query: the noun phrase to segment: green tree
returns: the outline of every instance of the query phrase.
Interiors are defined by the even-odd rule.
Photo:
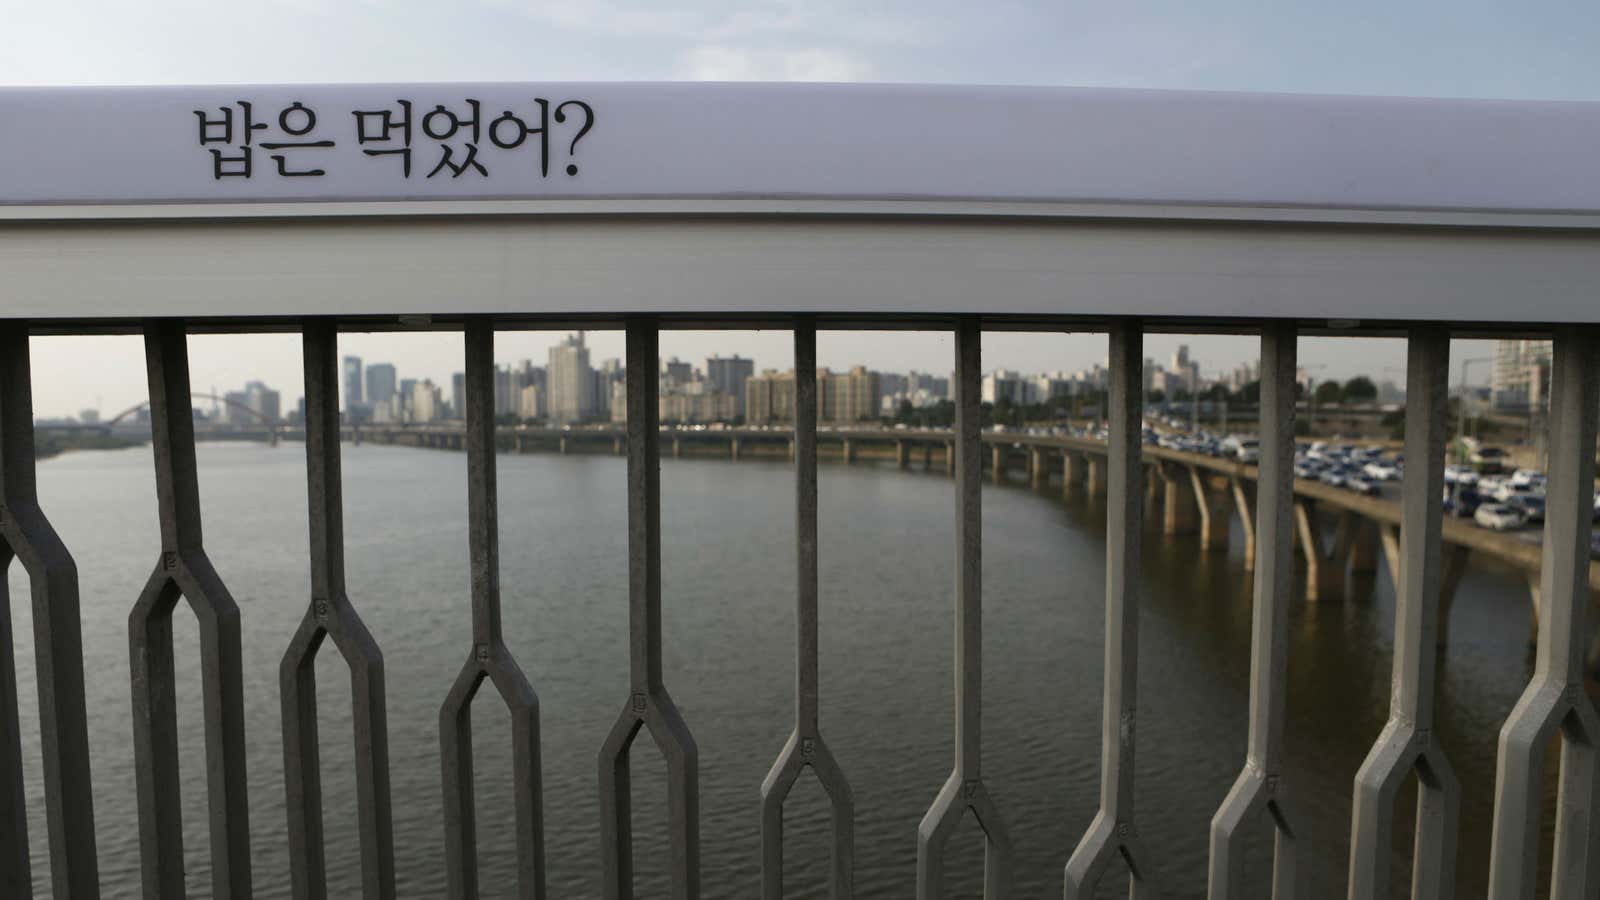
[[[1319,404],[1337,404],[1343,401],[1343,389],[1336,381],[1325,381],[1317,386],[1314,393],[1314,399]]]
[[[1365,376],[1356,376],[1345,383],[1342,390],[1344,399],[1349,402],[1367,402],[1376,400],[1378,393],[1377,388],[1371,379]]]

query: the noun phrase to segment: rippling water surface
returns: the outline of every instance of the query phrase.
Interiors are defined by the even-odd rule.
[[[912,897],[917,823],[951,769],[954,498],[948,478],[869,465],[824,465],[821,475],[822,728],[855,789],[858,897]],[[794,554],[793,473],[784,463],[663,460],[665,677],[700,746],[705,896],[745,900],[759,894],[759,784],[791,728]],[[1012,485],[984,488],[985,623],[984,776],[1014,835],[1018,897],[1059,897],[1061,866],[1098,807],[1103,621],[1104,506]],[[507,641],[541,697],[548,853],[552,897],[598,897],[597,749],[627,697],[624,461],[612,456],[500,456],[502,578]],[[470,647],[464,454],[361,445],[345,449],[348,591],[386,654],[400,894],[410,899],[444,896],[437,710]],[[1251,586],[1238,552],[1202,554],[1193,539],[1164,540],[1146,536],[1140,647],[1137,820],[1168,896],[1203,895],[1209,820],[1244,758]],[[200,445],[207,549],[242,609],[256,896],[289,897],[277,666],[309,596],[303,454],[299,445]],[[127,651],[127,614],[158,554],[150,448],[66,455],[40,464],[41,501],[79,562],[102,885],[108,898],[139,896]],[[1291,627],[1287,782],[1308,843],[1312,897],[1343,897],[1352,777],[1386,717],[1394,600],[1383,572],[1340,601],[1295,605]],[[1438,733],[1464,783],[1461,892],[1483,894],[1497,731],[1528,676],[1526,589],[1519,574],[1477,567],[1462,584],[1440,669]],[[358,896],[348,677],[330,643],[317,662],[332,895]],[[490,690],[474,706],[484,896],[513,897],[508,717]],[[191,897],[209,896],[197,642],[192,616],[179,608],[178,639],[186,846]],[[27,583],[13,566],[12,587],[37,895],[49,897]],[[640,896],[665,897],[665,766],[646,738],[632,754]],[[809,776],[798,785],[786,819],[791,896],[826,897],[827,801]],[[969,818],[955,837],[951,897],[981,894],[981,835]],[[1263,830],[1249,857],[1257,895],[1270,875],[1270,845]]]

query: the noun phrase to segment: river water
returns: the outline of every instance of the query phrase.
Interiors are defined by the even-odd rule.
[[[856,794],[857,897],[912,897],[917,823],[951,769],[954,492],[949,478],[869,464],[823,466],[820,477],[822,727]],[[791,729],[794,554],[793,473],[785,463],[668,459],[663,461],[665,678],[700,746],[704,896],[744,900],[759,895],[759,784]],[[1059,897],[1062,865],[1098,807],[1104,580],[1104,506],[1014,484],[983,489],[985,623],[984,776],[1014,835],[1017,897]],[[549,877],[553,897],[598,897],[597,749],[627,697],[624,460],[612,456],[500,456],[502,577],[506,639],[541,697]],[[361,445],[344,449],[349,594],[386,654],[399,891],[407,899],[444,896],[437,711],[470,646],[464,454]],[[1243,761],[1248,696],[1250,583],[1239,552],[1201,554],[1193,538],[1163,540],[1157,527],[1146,535],[1140,642],[1137,820],[1166,896],[1203,896],[1209,820]],[[203,444],[199,447],[207,549],[242,610],[256,896],[289,897],[277,668],[308,599],[304,458],[299,445]],[[41,500],[80,566],[101,880],[108,898],[139,896],[126,617],[159,553],[150,448],[67,454],[39,466]],[[1387,715],[1394,596],[1383,571],[1340,601],[1295,604],[1291,628],[1287,785],[1306,838],[1312,897],[1344,896],[1352,778]],[[1496,733],[1530,673],[1526,589],[1519,574],[1476,565],[1461,585],[1440,667],[1438,734],[1463,783],[1460,892],[1481,895],[1486,877]],[[330,643],[318,659],[331,896],[358,897],[348,678]],[[490,690],[475,702],[480,852],[485,897],[514,897],[507,718]],[[191,614],[178,613],[179,702],[190,897],[209,896],[197,640]],[[16,566],[10,573],[37,896],[49,897],[27,583]],[[641,897],[665,897],[665,766],[646,737],[633,752],[637,878]],[[786,818],[790,896],[824,898],[828,827],[825,796],[808,775],[797,787]],[[952,898],[981,895],[981,836],[969,817],[953,839]],[[1263,895],[1272,857],[1264,828],[1250,854],[1252,895]],[[1115,871],[1103,894],[1118,895],[1126,875]],[[1404,847],[1397,847],[1396,882],[1408,873]],[[1414,806],[1402,797],[1399,820],[1408,823]]]

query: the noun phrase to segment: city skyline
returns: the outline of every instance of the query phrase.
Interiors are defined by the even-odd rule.
[[[36,415],[41,418],[70,418],[89,408],[107,419],[146,400],[142,341],[137,335],[32,338]],[[222,394],[257,380],[281,394],[285,411],[303,394],[299,335],[193,335],[190,340],[191,369],[196,392]],[[902,373],[917,371],[947,377],[953,363],[950,336],[943,332],[854,332],[819,332],[818,364],[842,373],[860,365],[875,371]],[[403,380],[430,381],[450,400],[452,377],[463,369],[459,331],[341,333],[340,354],[393,365]],[[1082,370],[1105,364],[1105,334],[985,332],[983,371],[1010,370],[1031,374]],[[1403,381],[1404,349],[1401,339],[1365,338],[1301,338],[1300,363],[1318,381],[1367,376],[1376,381]],[[701,368],[707,358],[738,355],[753,361],[754,372],[792,369],[792,338],[787,330],[758,331],[663,332],[660,358],[679,357]],[[1165,367],[1182,344],[1202,363],[1202,378],[1218,378],[1255,361],[1258,341],[1248,336],[1155,334],[1146,336],[1144,356]],[[548,359],[549,352],[572,331],[507,331],[496,333],[496,363],[505,366]],[[623,356],[622,331],[586,331],[585,339],[593,367]],[[1493,341],[1456,341],[1452,343],[1451,385],[1459,381],[1461,360],[1493,358]],[[1493,367],[1478,363],[1469,368],[1469,384],[1488,385]]]

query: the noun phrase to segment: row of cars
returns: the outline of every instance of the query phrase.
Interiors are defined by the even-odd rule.
[[[1297,446],[1294,466],[1296,478],[1319,481],[1330,486],[1346,489],[1368,496],[1376,496],[1382,494],[1382,483],[1398,480],[1403,476],[1404,463],[1403,454],[1389,454],[1377,448],[1333,444],[1321,441]]]
[[[1509,474],[1481,474],[1470,466],[1453,465],[1445,467],[1444,508],[1447,513],[1459,517],[1470,517],[1480,526],[1499,531],[1515,530],[1531,522],[1543,522],[1545,514],[1546,475],[1533,469],[1517,469]],[[1594,509],[1596,517],[1600,517],[1600,493],[1596,493]]]

